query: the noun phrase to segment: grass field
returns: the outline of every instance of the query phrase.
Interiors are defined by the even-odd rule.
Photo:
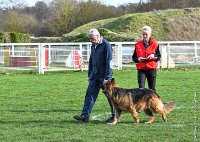
[[[90,123],[84,123],[78,122],[73,119],[73,116],[80,114],[83,104],[83,102],[87,85],[87,72],[72,72],[72,71],[56,73],[45,73],[44,75],[34,74],[1,74],[0,77],[1,86],[0,93],[0,141],[5,142],[196,142],[200,140],[200,114],[199,110],[200,96],[200,69],[191,69],[166,70],[159,70],[157,78],[157,91],[164,102],[173,101],[177,103],[176,109],[169,113],[167,123],[163,122],[160,115],[156,115],[155,121],[152,125],[143,123],[149,119],[142,111],[139,115],[140,119],[140,124],[135,125],[132,116],[128,113],[124,112],[121,118],[121,122],[114,126],[106,124],[101,121],[109,117],[109,107],[105,96],[101,93],[100,93],[91,115]],[[121,71],[114,70],[114,77],[119,87],[133,88],[137,88],[136,69],[126,69]]]

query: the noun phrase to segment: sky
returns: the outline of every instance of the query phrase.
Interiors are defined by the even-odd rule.
[[[138,0],[100,0],[103,4],[116,6],[116,7],[122,4],[131,3],[137,3],[140,1]],[[43,1],[41,0],[26,0],[29,6],[34,6],[37,1]],[[42,0],[44,1],[48,3],[49,2],[53,0]]]

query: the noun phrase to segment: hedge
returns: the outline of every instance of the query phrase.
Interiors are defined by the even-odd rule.
[[[4,43],[4,35],[1,31],[0,34],[0,43]]]
[[[8,33],[10,32],[0,32],[0,43],[29,43],[31,42],[30,35],[28,34],[18,33],[12,32]]]
[[[104,28],[100,28],[98,29],[100,33],[104,38],[110,42],[118,42],[129,41],[133,41],[135,40],[134,37],[128,37],[125,35],[116,33]],[[63,35],[63,41],[66,42],[84,42],[89,41],[88,36],[87,38],[87,33],[81,32],[83,33],[78,33],[75,35],[67,35],[69,34]]]

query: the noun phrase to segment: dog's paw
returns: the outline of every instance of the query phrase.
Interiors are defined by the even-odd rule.
[[[112,125],[116,125],[117,123],[117,121],[112,121],[114,122],[108,123],[106,124]]]
[[[109,125],[114,125],[116,124],[110,123],[106,123]]]
[[[115,123],[106,123],[109,125],[113,125],[113,126],[117,124]]]

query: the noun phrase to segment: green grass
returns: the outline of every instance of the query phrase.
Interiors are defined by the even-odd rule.
[[[0,77],[1,82],[0,101],[0,138],[2,142],[36,142],[40,141],[45,142],[120,142],[124,141],[131,142],[184,142],[194,142],[199,140],[200,122],[199,104],[200,100],[200,69],[182,70],[159,70],[157,78],[157,91],[164,102],[173,101],[177,102],[177,108],[168,114],[168,123],[163,122],[160,115],[156,115],[154,124],[145,124],[144,122],[148,120],[148,118],[143,112],[139,114],[141,124],[135,125],[132,116],[128,113],[123,113],[121,117],[121,122],[114,126],[109,125],[100,121],[109,117],[109,107],[105,96],[101,93],[100,93],[91,115],[91,119],[89,123],[76,122],[72,116],[80,114],[83,104],[85,93],[87,86],[87,72],[73,72],[71,71],[59,73],[45,73],[44,75],[34,74],[1,74]],[[116,79],[118,86],[129,88],[137,87],[136,73],[135,69],[127,69],[119,71],[115,70],[113,76]]]

